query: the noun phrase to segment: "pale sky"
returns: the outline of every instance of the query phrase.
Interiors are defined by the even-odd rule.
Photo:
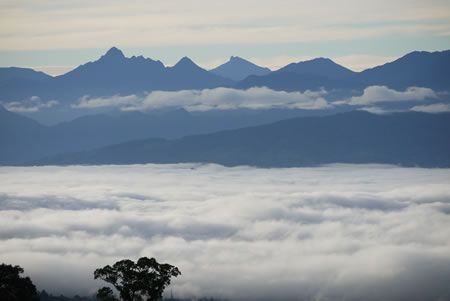
[[[226,61],[231,55],[237,55],[272,69],[277,69],[289,63],[321,56],[328,57],[345,66],[357,71],[390,61],[414,50],[438,51],[450,49],[450,2],[446,0],[419,1],[415,0],[382,0],[376,1],[354,0],[330,0],[314,1],[292,0],[231,0],[227,1],[209,0],[125,1],[99,0],[95,1],[43,0],[0,0],[0,66],[24,66],[36,68],[55,74],[60,73],[85,62],[95,60],[112,46],[122,49],[126,56],[139,55],[162,61],[166,65],[172,65],[184,56],[188,56],[204,68],[212,68]]]

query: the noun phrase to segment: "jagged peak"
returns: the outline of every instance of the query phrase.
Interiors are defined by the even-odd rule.
[[[245,60],[243,59],[238,56],[231,56],[229,61],[240,61]]]

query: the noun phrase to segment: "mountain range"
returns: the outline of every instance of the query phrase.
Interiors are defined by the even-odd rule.
[[[157,138],[133,141],[84,152],[64,154],[32,162],[31,165],[108,164],[171,163],[192,162],[216,163],[228,166],[245,165],[264,167],[312,166],[331,163],[381,163],[408,166],[437,167],[450,167],[450,141],[447,136],[450,131],[450,114],[402,113],[387,115],[377,115],[361,111],[353,111],[345,113],[321,117],[317,116],[289,119],[270,124],[202,135],[188,136],[173,140]]]
[[[4,80],[0,81],[0,98],[18,101],[35,96],[48,100],[55,99],[62,103],[71,104],[84,95],[89,95],[93,97],[109,96],[118,94],[123,95],[144,93],[145,91],[160,90],[172,91],[176,90],[213,88],[221,86],[231,86],[233,81],[216,75],[201,68],[189,59],[185,57],[172,67],[166,67],[159,61],[155,61],[141,56],[137,57],[126,58],[120,50],[114,47],[96,61],[84,64],[65,74],[59,76],[36,80],[31,79],[29,74],[26,78],[13,75],[3,75]],[[8,71],[0,69],[4,74]]]
[[[227,129],[234,129],[263,124],[294,117],[305,116],[313,114],[309,111],[299,110],[240,110],[190,113],[182,109],[165,111],[155,111],[151,113],[135,112],[127,112],[115,115],[98,114],[83,116],[67,122],[63,122],[52,126],[45,126],[32,119],[7,110],[0,106],[0,164],[20,164],[24,162],[61,153],[87,150],[132,140],[153,137],[158,137],[168,139],[174,139],[189,135],[210,133]],[[327,110],[321,112],[327,115]]]
[[[260,166],[302,166],[337,162],[356,163],[394,163],[410,165],[448,167],[448,114],[398,113],[379,116],[360,111],[348,112],[358,107],[340,100],[360,97],[370,85],[383,85],[397,90],[380,92],[382,104],[368,108],[361,104],[359,108],[380,112],[407,111],[418,103],[413,94],[396,103],[387,103],[383,93],[398,95],[401,91],[412,86],[432,88],[427,95],[439,95],[437,100],[423,99],[421,105],[448,106],[450,85],[450,51],[434,52],[413,52],[393,62],[357,73],[325,58],[290,64],[278,70],[272,71],[255,65],[239,57],[231,57],[228,62],[210,71],[205,70],[186,57],[170,68],[160,62],[140,56],[128,58],[118,49],[114,47],[96,61],[84,64],[65,74],[54,77],[26,68],[0,68],[0,100],[5,105],[27,102],[45,107],[26,116],[42,116],[45,122],[54,119],[65,120],[49,126],[0,107],[0,165],[15,165],[27,162],[59,164],[175,162],[199,161],[231,165],[244,164]],[[189,112],[182,108],[173,107],[127,112],[111,109],[78,109],[73,107],[83,96],[98,97],[134,94],[138,97],[146,97],[146,93],[156,90],[168,91],[213,89],[219,87],[238,89],[218,89],[219,94],[231,90],[229,101],[235,102],[237,97],[249,96],[253,93],[269,93],[271,98],[286,97],[287,101],[296,101],[300,94],[273,93],[268,90],[246,90],[257,86],[282,91],[325,91],[328,105],[310,109],[295,109],[276,105],[268,109],[248,108],[219,109]],[[264,98],[266,94],[256,94],[255,102],[272,100]],[[189,92],[196,97],[202,92]]]
[[[23,101],[33,96],[37,96],[46,101],[55,99],[62,105],[74,104],[83,96],[88,95],[94,97],[118,95],[141,94],[156,90],[173,91],[194,89],[198,90],[219,87],[230,87],[241,89],[264,86],[277,90],[294,91],[316,90],[320,88],[350,91],[355,90],[359,91],[371,85],[383,85],[396,89],[405,89],[412,86],[426,87],[438,90],[450,90],[450,50],[439,52],[412,52],[393,62],[359,72],[352,71],[326,58],[320,58],[298,63],[293,63],[272,72],[268,69],[257,66],[239,57],[233,57],[226,63],[209,71],[200,67],[186,56],[172,67],[166,67],[161,62],[140,56],[128,58],[117,48],[113,47],[97,61],[84,64],[65,74],[54,77],[30,69],[12,68],[0,68],[0,101]]]

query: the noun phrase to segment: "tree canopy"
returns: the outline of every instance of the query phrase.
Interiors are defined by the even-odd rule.
[[[25,271],[19,265],[13,266],[2,263],[0,266],[0,300],[5,301],[36,301],[40,299],[35,286],[29,277],[23,277],[19,276]]]
[[[117,262],[112,266],[108,265],[102,268],[94,270],[94,279],[101,279],[111,284],[116,288],[120,295],[120,299],[124,301],[144,301],[142,300],[153,301],[158,300],[161,298],[165,288],[170,284],[172,277],[176,277],[181,274],[177,267],[167,264],[160,264],[153,258],[141,257],[136,263],[129,259],[125,259]],[[114,295],[110,287],[104,287],[98,290],[97,299],[108,301],[117,300]]]

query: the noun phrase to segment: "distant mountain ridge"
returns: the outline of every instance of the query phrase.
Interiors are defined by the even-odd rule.
[[[229,61],[213,69],[208,71],[226,78],[229,78],[235,81],[240,81],[251,75],[267,75],[272,71],[268,68],[261,67],[246,60],[236,56],[231,56]]]
[[[371,163],[398,164],[403,166],[450,167],[450,141],[447,136],[450,131],[450,114],[402,113],[387,115],[376,115],[361,111],[353,111],[340,114],[321,117],[309,117],[284,120],[272,124],[218,132],[212,134],[189,136],[174,140],[158,139],[137,140],[80,153],[64,154],[33,162],[30,165],[105,164],[168,163],[196,162],[216,163],[228,166],[245,165],[264,167],[278,167],[311,166],[332,163]]]
[[[97,61],[86,63],[63,75],[52,77],[30,69],[12,68],[0,68],[0,100],[8,102],[24,102],[37,95],[43,102],[53,100],[60,102],[52,110],[77,103],[82,96],[107,97],[117,95],[140,95],[157,90],[168,91],[212,89],[218,87],[226,87],[240,89],[246,89],[254,87],[268,87],[275,90],[289,91],[324,90],[335,92],[334,99],[350,96],[362,92],[364,88],[374,85],[383,85],[398,90],[404,90],[411,86],[431,88],[437,91],[450,91],[450,50],[438,52],[412,52],[392,62],[360,72],[354,72],[326,58],[320,58],[288,65],[273,72],[237,57],[232,57],[230,61],[210,71],[201,68],[186,56],[172,67],[166,67],[161,62],[139,56],[128,58],[116,47],[112,47]],[[223,77],[225,76],[245,78],[238,81]]]
[[[140,112],[127,112],[114,116],[102,114],[89,115],[77,118],[69,122],[64,122],[51,126],[45,126],[27,117],[6,110],[0,104],[0,165],[13,165],[60,153],[82,151],[132,140],[154,137],[169,138],[179,138],[183,136],[205,133],[210,133],[226,129],[232,129],[263,124],[293,117],[304,116],[311,113],[307,111],[287,109],[283,110],[266,110],[258,111],[246,110],[220,111],[212,113],[200,112],[194,114],[181,109],[167,111],[153,112],[148,114]]]
[[[412,52],[392,62],[359,72],[355,72],[340,65],[327,58],[319,58],[307,61],[296,63],[292,63],[269,74],[264,76],[253,76],[238,83],[237,86],[241,88],[246,88],[250,86],[267,86],[279,90],[294,91],[299,90],[303,91],[319,87],[323,87],[327,89],[336,89],[338,81],[346,83],[340,88],[349,89],[356,89],[360,90],[366,87],[374,85],[383,85],[393,89],[402,90],[412,87],[424,87],[439,90],[450,91],[450,50],[438,52]],[[290,73],[290,76],[285,75],[273,76],[275,74]],[[299,75],[303,75],[305,80],[300,80]],[[279,83],[279,78],[283,78],[284,83]]]
[[[232,86],[234,81],[209,72],[198,66],[186,57],[181,59],[174,67],[166,67],[159,61],[155,61],[141,56],[128,58],[116,47],[112,48],[96,61],[84,64],[65,74],[59,76],[44,78],[44,80],[31,80],[27,78],[20,78],[13,82],[7,81],[0,81],[0,99],[8,99],[16,101],[20,101],[36,95],[44,99],[56,99],[63,104],[73,104],[81,97],[85,95],[96,97],[119,95],[140,94],[156,90],[176,91],[186,89],[199,89]],[[0,74],[9,72],[0,68]]]
[[[141,56],[137,57],[126,58],[120,50],[114,47],[97,61],[88,63],[79,67],[72,71],[55,78],[59,85],[81,90],[79,95],[86,95],[99,96],[119,94],[123,95],[155,90],[166,90],[171,91],[175,90],[213,88],[215,87],[231,85],[232,81],[210,73],[197,65],[193,61],[186,57],[182,58],[177,64],[172,67],[166,67],[159,61],[155,61]]]

